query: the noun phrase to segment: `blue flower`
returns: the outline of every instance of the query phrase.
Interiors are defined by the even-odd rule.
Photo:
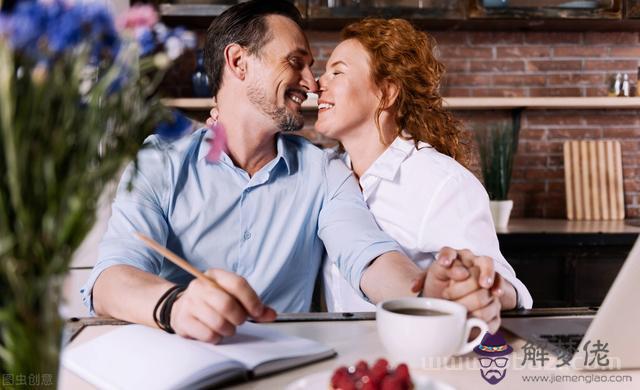
[[[12,13],[3,17],[0,34],[8,36],[10,44],[15,50],[20,51],[37,60],[58,55],[76,48],[82,44],[88,44],[93,58],[98,59],[106,54],[114,58],[120,47],[120,42],[111,15],[103,5],[97,4],[87,4],[69,5],[62,0],[53,0],[46,3],[31,1],[20,2],[14,9]]]
[[[156,133],[161,137],[165,138],[174,139],[179,137],[183,135],[191,126],[191,121],[185,116],[176,110],[171,110],[172,119],[169,121],[164,121],[159,124],[156,129]]]
[[[98,4],[86,4],[81,7],[82,12],[81,19],[82,23],[88,30],[88,36],[93,45],[92,55],[97,56],[104,54],[115,57],[119,51],[120,47],[120,39],[115,26],[114,21],[110,13],[105,7]]]
[[[123,87],[128,81],[129,79],[125,73],[124,71],[123,74],[119,75],[108,87],[106,91],[106,95],[109,96],[120,91]]]
[[[170,31],[169,30],[163,23],[158,23],[152,27],[156,36],[157,41],[161,44],[164,44],[169,36]]]
[[[77,45],[83,37],[83,27],[79,21],[79,11],[76,7],[69,10],[69,11],[57,18],[56,23],[49,23],[46,34],[48,43],[48,48],[52,53],[57,54],[65,51],[69,48]]]
[[[38,3],[26,2],[20,2],[14,9],[13,13],[9,15],[8,21],[9,41],[12,47],[16,50],[35,51],[39,40],[44,34],[47,24],[47,10]]]
[[[154,51],[156,47],[156,43],[154,35],[150,29],[146,28],[141,28],[137,34],[137,40],[140,46],[141,50],[140,56],[146,56],[150,54]]]
[[[11,32],[10,27],[10,18],[6,15],[2,13],[0,13],[0,37],[8,37]]]

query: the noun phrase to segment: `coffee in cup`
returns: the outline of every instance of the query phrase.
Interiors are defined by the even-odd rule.
[[[414,297],[388,300],[377,304],[376,319],[378,333],[384,347],[394,360],[406,362],[413,366],[420,366],[427,358],[448,358],[455,355],[462,355],[470,352],[482,339],[488,328],[485,322],[476,318],[467,318],[467,310],[463,305],[450,301],[432,298],[418,298]],[[467,342],[473,327],[480,329],[480,333],[473,341]]]

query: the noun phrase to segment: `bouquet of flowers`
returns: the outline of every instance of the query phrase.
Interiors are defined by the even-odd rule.
[[[48,0],[40,2],[21,2],[9,13],[0,13],[0,173],[0,265],[0,374],[13,376],[39,374],[56,375],[62,322],[58,313],[61,285],[72,255],[94,223],[97,200],[104,187],[136,154],[144,139],[157,128],[161,136],[174,137],[186,132],[192,125],[187,119],[165,109],[155,95],[165,70],[182,51],[196,43],[193,35],[181,29],[170,30],[159,22],[154,9],[147,6],[133,7],[120,21],[118,30],[108,10],[99,4],[72,4],[62,0]]]

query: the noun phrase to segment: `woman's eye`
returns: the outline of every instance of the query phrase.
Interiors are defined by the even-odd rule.
[[[332,75],[336,76],[337,75],[342,74],[342,72],[337,71],[333,71],[335,72],[332,72]]]

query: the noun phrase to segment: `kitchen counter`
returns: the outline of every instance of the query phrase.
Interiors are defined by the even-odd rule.
[[[518,277],[529,289],[533,297],[535,307],[556,307],[599,306],[637,239],[640,232],[640,227],[630,225],[624,221],[570,221],[562,219],[513,219],[507,228],[497,229],[501,252],[513,267]]]
[[[512,219],[506,228],[496,228],[498,234],[526,233],[531,234],[535,233],[540,234],[622,234],[636,235],[640,234],[640,226],[632,226],[626,221],[571,221],[564,219],[532,219],[525,218],[521,219]]]

